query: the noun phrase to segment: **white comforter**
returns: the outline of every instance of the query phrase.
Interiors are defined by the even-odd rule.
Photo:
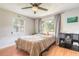
[[[18,39],[16,42],[16,44],[18,48],[28,52],[30,52],[28,53],[33,56],[36,55],[34,56],[38,55],[44,50],[48,47],[53,43],[55,42],[55,38],[54,37],[50,35],[46,35],[36,34],[37,35],[32,35],[19,38]]]

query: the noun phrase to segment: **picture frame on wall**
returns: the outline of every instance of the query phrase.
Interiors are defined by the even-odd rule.
[[[67,23],[73,23],[78,22],[78,16],[71,16],[73,17],[68,17],[67,19]]]

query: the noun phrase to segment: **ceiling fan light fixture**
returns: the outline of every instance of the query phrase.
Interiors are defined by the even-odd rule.
[[[36,12],[38,9],[38,7],[34,6],[33,5],[32,10]]]
[[[36,13],[39,9],[44,11],[48,11],[48,9],[38,6],[42,4],[40,3],[31,3],[30,2],[31,6],[22,8],[23,9],[27,9],[31,8],[34,13],[35,15]]]

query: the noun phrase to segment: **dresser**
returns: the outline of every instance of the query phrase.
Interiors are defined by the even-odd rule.
[[[79,51],[79,34],[69,33],[59,33],[59,46],[62,47],[73,50],[78,51]]]

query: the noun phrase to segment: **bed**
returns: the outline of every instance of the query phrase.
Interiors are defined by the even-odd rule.
[[[51,44],[55,42],[55,37],[51,36],[53,35],[48,35],[36,34],[37,35],[32,35],[18,38],[16,41],[16,44],[17,48],[28,52],[30,55],[31,56],[39,56],[42,51],[43,51],[51,45]]]

